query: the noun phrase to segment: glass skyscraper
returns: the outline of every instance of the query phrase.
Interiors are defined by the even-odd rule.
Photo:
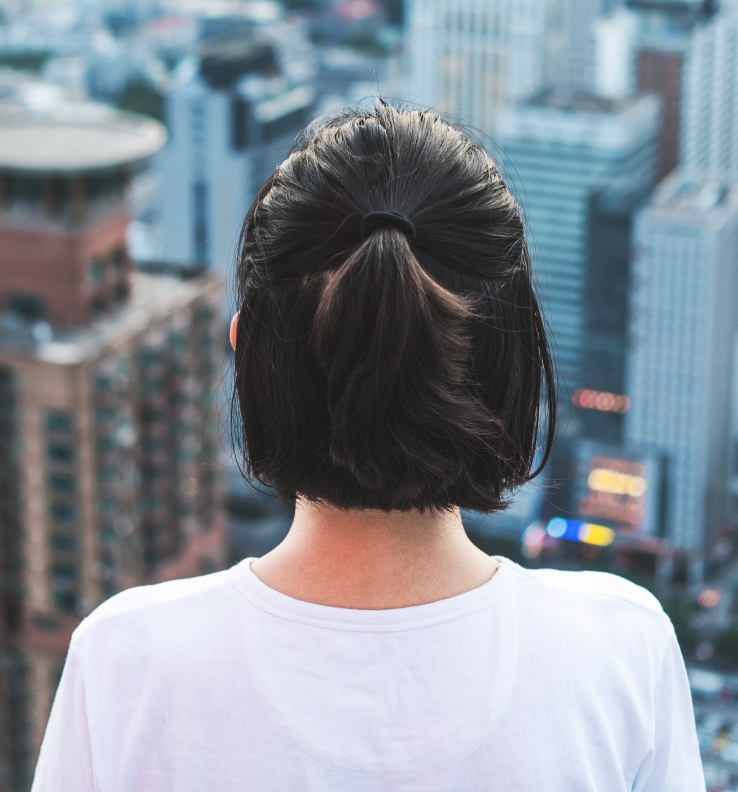
[[[731,391],[735,366],[737,262],[738,254],[738,196],[735,190],[691,183],[679,171],[664,181],[635,221],[633,256],[634,287],[632,293],[627,383],[632,405],[626,417],[626,440],[664,455],[669,490],[666,505],[666,537],[673,546],[690,551],[691,559],[698,563],[717,526],[735,518],[736,501],[728,486],[736,468],[735,426],[731,425]]]
[[[528,223],[534,268],[543,298],[543,308],[553,330],[560,375],[560,399],[565,400],[578,388],[596,388],[604,383],[592,382],[593,368],[587,365],[588,349],[609,346],[616,349],[624,340],[625,328],[614,325],[609,329],[602,316],[626,312],[628,211],[653,185],[655,165],[655,146],[660,114],[658,98],[642,96],[619,100],[607,99],[587,94],[548,91],[512,109],[499,133],[504,167],[511,187],[522,204]],[[615,245],[622,248],[618,257],[611,248],[594,258],[593,239],[600,245],[604,234],[592,234],[593,222],[609,228]],[[620,335],[608,342],[607,333]]]

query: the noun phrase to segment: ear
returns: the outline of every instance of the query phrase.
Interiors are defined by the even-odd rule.
[[[232,347],[235,353],[236,348],[237,332],[240,312],[236,312],[231,320],[229,334],[230,342]]]

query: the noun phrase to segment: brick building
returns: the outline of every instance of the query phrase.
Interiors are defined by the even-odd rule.
[[[224,566],[225,536],[216,390],[222,373],[221,285],[213,275],[193,273],[186,277],[135,271],[126,250],[126,188],[132,173],[164,144],[165,130],[155,121],[83,103],[37,114],[18,106],[0,107],[0,792],[27,790],[72,630],[101,601],[130,585],[202,573]]]

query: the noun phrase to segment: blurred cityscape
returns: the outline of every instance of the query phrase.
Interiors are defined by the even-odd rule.
[[[492,154],[524,209],[538,284],[556,347],[561,425],[554,455],[540,480],[519,491],[510,510],[496,516],[463,514],[468,533],[478,546],[527,566],[602,570],[626,576],[654,592],[672,619],[687,663],[709,791],[738,792],[738,310],[738,0],[57,0],[0,0],[0,792],[27,792],[71,632],[102,600],[131,585],[205,573],[271,550],[287,532],[292,514],[270,492],[246,485],[233,462],[228,419],[231,361],[226,329],[231,312],[234,253],[241,220],[261,185],[312,118],[382,96],[390,101],[438,108],[465,125]]]

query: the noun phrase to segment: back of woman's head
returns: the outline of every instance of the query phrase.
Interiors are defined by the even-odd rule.
[[[554,384],[544,326],[531,283],[531,268],[520,211],[489,155],[434,113],[399,110],[380,102],[373,112],[348,114],[312,129],[266,183],[246,216],[241,233],[237,279],[240,313],[237,329],[235,394],[242,420],[245,471],[290,501],[299,496],[343,508],[442,509],[453,506],[485,512],[502,509],[510,492],[534,476],[542,397],[549,411],[542,460],[547,460],[554,428]]]

